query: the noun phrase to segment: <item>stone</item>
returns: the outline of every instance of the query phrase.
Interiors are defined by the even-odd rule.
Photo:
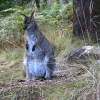
[[[72,64],[74,63],[79,64],[87,64],[92,62],[92,60],[99,60],[100,58],[100,47],[98,46],[83,46],[78,48],[77,48],[69,52],[66,58],[67,63]]]

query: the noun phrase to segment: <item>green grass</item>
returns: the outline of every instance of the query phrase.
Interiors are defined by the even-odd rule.
[[[11,50],[13,49],[9,50],[11,49],[7,49],[7,50],[2,52],[0,55],[0,65],[1,63],[0,70],[1,70],[0,79],[1,82],[7,82],[7,83],[12,81],[16,81],[16,78],[18,81],[18,78],[22,77],[22,72],[23,68],[22,69],[23,65],[22,63],[23,55],[23,49],[19,48],[15,49]],[[20,70],[21,68],[22,70]]]

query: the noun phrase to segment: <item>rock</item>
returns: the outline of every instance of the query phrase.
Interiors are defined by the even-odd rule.
[[[88,72],[80,76],[85,77],[92,77],[93,76],[90,71],[86,71]]]
[[[100,60],[97,60],[96,63],[99,64],[100,64]]]
[[[81,64],[86,64],[91,63],[92,60],[99,60],[100,58],[100,47],[98,46],[83,46],[79,48],[77,48],[69,52],[66,59],[67,63],[74,64],[72,63]]]

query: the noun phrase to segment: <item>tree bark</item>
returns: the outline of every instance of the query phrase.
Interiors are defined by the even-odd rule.
[[[73,23],[73,36],[81,36],[85,37],[85,35],[94,42],[96,42],[100,41],[100,0],[73,0],[73,6],[74,4],[73,9],[74,18]]]
[[[47,6],[51,7],[50,6],[52,5],[53,1],[51,0],[47,0]]]
[[[35,0],[37,8],[39,9],[40,7],[40,0]]]
[[[59,2],[61,6],[67,3],[66,2],[65,0],[64,0],[59,0]]]

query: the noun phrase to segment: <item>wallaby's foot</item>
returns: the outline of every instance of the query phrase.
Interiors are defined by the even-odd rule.
[[[42,82],[46,81],[46,79],[42,78],[41,78],[38,80]]]
[[[53,81],[50,79],[40,78],[39,81],[47,83],[48,82]]]
[[[34,80],[26,80],[26,82],[34,82]]]
[[[17,82],[35,82],[32,80],[17,80]]]

